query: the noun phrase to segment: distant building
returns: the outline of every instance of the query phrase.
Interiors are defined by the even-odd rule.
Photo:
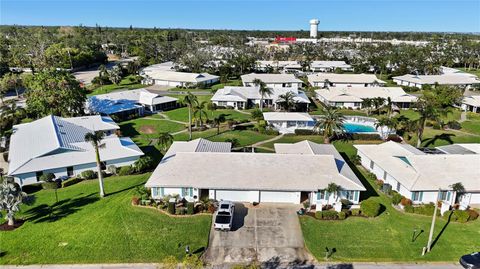
[[[163,111],[173,109],[178,107],[177,98],[166,96],[161,96],[144,89],[136,89],[134,90],[130,90],[92,96],[87,99],[86,109],[87,113],[114,116],[121,118],[131,115],[136,115],[141,116],[146,113],[150,113],[158,111]]]
[[[8,175],[13,176],[16,182],[22,185],[37,183],[43,174],[52,173],[57,177],[64,176],[74,177],[87,170],[96,170],[96,164],[95,151],[90,142],[85,141],[85,134],[96,131],[103,131],[107,136],[101,141],[105,146],[100,148],[100,159],[102,163],[102,169],[106,169],[107,166],[112,165],[119,167],[133,164],[139,158],[144,154],[129,137],[117,137],[116,132],[120,127],[109,117],[97,116],[66,118],[54,116],[48,116],[32,122],[13,126],[13,133],[11,137],[8,160],[9,162]]]
[[[461,106],[462,110],[467,111],[478,113],[480,113],[480,96],[476,95],[478,96],[467,96],[463,98]]]
[[[308,75],[308,80],[311,85],[315,87],[336,87],[338,86],[343,87],[347,87],[358,86],[363,87],[382,86],[387,83],[379,79],[373,74],[346,74],[324,73],[318,73],[316,74]]]
[[[384,98],[386,101],[389,97],[394,104],[398,109],[405,108],[409,108],[417,101],[417,97],[406,93],[401,87],[360,87],[357,86],[353,87],[333,87],[316,90],[315,91],[317,99],[326,104],[332,106],[346,108],[362,108],[362,103],[364,99],[371,98]]]
[[[302,81],[298,79],[292,74],[263,74],[249,73],[251,74],[241,75],[242,82],[244,87],[250,87],[255,86],[253,82],[256,79],[258,79],[265,83],[267,88],[289,88],[293,90],[297,90],[302,87],[303,83]]]
[[[399,85],[420,88],[424,85],[430,85],[432,86],[436,84],[445,85],[456,86],[464,88],[470,88],[474,84],[480,84],[480,80],[475,76],[456,73],[446,73],[448,74],[436,75],[415,75],[409,74],[401,76],[397,76],[392,78],[395,83]]]
[[[263,115],[265,121],[271,126],[278,131],[283,134],[290,133],[295,133],[295,129],[300,129],[313,130],[315,125],[315,121],[308,113],[288,112],[264,112]]]
[[[217,83],[220,77],[206,73],[199,73],[177,72],[174,70],[174,66],[173,62],[165,62],[167,63],[158,64],[146,67],[138,73],[143,77],[142,83],[148,85],[154,85],[178,87],[194,87],[202,85],[209,85]]]
[[[256,69],[259,71],[266,72],[270,70],[276,70],[288,72],[295,71],[301,71],[303,66],[297,61],[266,61],[262,60],[256,62]],[[309,67],[311,72],[333,72],[338,68],[344,71],[353,71],[353,67],[343,61],[312,61]]]
[[[226,86],[224,88],[217,90],[211,100],[215,105],[223,107],[229,107],[237,109],[245,109],[261,105],[260,104],[260,100],[262,98],[259,92],[259,88],[255,86],[243,87]],[[310,101],[304,92],[295,88],[272,88],[273,93],[263,97],[263,107],[270,107],[276,110],[280,108],[278,103],[280,96],[289,92],[293,94],[297,109],[303,111],[307,111]]]

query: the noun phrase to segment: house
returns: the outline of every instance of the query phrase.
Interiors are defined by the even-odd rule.
[[[354,86],[361,87],[384,86],[386,83],[378,78],[373,74],[346,74],[324,73],[315,73],[317,74],[307,75],[308,81],[313,87],[350,87]]]
[[[467,96],[463,97],[461,106],[462,110],[467,111],[478,113],[480,113],[480,95],[476,95],[478,96]]]
[[[100,148],[100,158],[104,168],[111,165],[119,167],[133,164],[143,153],[130,138],[117,136],[116,132],[120,128],[110,117],[97,116],[91,116],[68,118],[53,116],[47,116],[33,122],[15,125],[11,136],[8,161],[9,161],[8,175],[12,176],[21,185],[37,183],[41,175],[52,172],[56,177],[65,176],[75,176],[86,170],[96,170],[96,164],[95,151],[92,145],[84,139],[86,133],[97,131],[103,131],[106,136],[101,142],[105,146]]]
[[[399,108],[409,108],[417,101],[417,97],[406,93],[401,87],[361,87],[357,86],[349,87],[341,87],[333,87],[316,90],[315,91],[317,99],[327,105],[346,108],[362,108],[363,99],[384,98],[386,101],[389,97],[394,104]]]
[[[469,88],[475,84],[480,84],[480,80],[475,76],[469,74],[449,73],[438,75],[416,75],[408,74],[401,76],[396,76],[392,78],[395,83],[399,85],[404,86],[422,88],[423,85],[430,85],[432,86],[436,84],[443,85],[455,86],[463,88]]]
[[[144,71],[140,74],[144,78],[141,83],[148,85],[155,85],[177,87],[193,87],[206,86],[214,84],[219,81],[219,77],[217,76],[206,73],[197,73],[179,72],[168,70],[155,69],[150,71]]]
[[[354,173],[349,173],[345,162],[334,148],[325,148],[320,144],[318,149],[312,142],[312,149],[298,149],[296,153],[294,147],[304,147],[301,143],[294,144],[289,148],[284,145],[278,153],[241,153],[227,152],[225,147],[222,143],[217,146],[217,142],[195,141],[190,142],[174,143],[148,180],[145,186],[151,188],[153,199],[160,199],[167,195],[175,194],[188,200],[210,199],[221,200],[228,200],[236,202],[266,202],[299,204],[308,200],[313,204],[319,203],[323,204],[332,199],[324,190],[329,184],[333,182],[342,187],[341,197],[348,199],[354,204],[358,204],[360,192],[366,190]],[[199,144],[203,145],[201,151],[197,150]]]
[[[211,100],[212,102],[221,107],[231,107],[237,109],[244,109],[253,107],[260,104],[260,100],[262,98],[259,92],[259,87],[255,86],[242,87],[230,86],[226,86],[222,89],[217,90]],[[263,101],[263,107],[271,107],[278,110],[280,107],[279,101],[281,100],[280,96],[290,92],[294,95],[294,100],[296,103],[296,109],[306,111],[310,103],[309,99],[304,92],[295,88],[272,88],[272,94],[264,96]]]
[[[303,68],[299,61],[262,61],[256,61],[256,70],[266,72],[273,70],[282,70],[286,72],[301,71]],[[353,71],[352,66],[347,64],[343,61],[312,61],[309,67],[311,72],[333,72],[338,68],[344,71]]]
[[[129,90],[125,91],[113,92],[106,94],[97,95],[89,97],[87,101],[86,108],[86,113],[114,116],[121,118],[131,115],[137,115],[142,116],[147,112],[149,113],[173,109],[178,107],[177,98],[166,96],[162,96],[149,91],[145,89],[137,89],[133,90]]]
[[[338,69],[349,72],[349,71],[353,71],[353,67],[345,62],[343,61],[313,61],[310,65],[310,70],[314,72],[332,72]]]
[[[256,79],[258,79],[265,83],[267,88],[288,88],[293,90],[297,90],[302,87],[303,82],[295,77],[293,74],[263,74],[249,73],[251,74],[241,75],[243,86],[248,87],[255,86],[253,82]]]
[[[308,113],[288,112],[264,112],[263,115],[265,121],[271,126],[278,131],[283,134],[288,133],[295,133],[295,129],[301,129],[312,130],[315,126],[315,121]]]
[[[412,200],[414,204],[428,203],[437,201],[437,196],[441,200],[452,205],[458,202],[463,209],[469,206],[480,206],[480,169],[475,164],[480,164],[480,154],[474,152],[466,148],[461,152],[456,151],[451,154],[427,154],[407,144],[401,144],[390,141],[379,145],[355,145],[363,167],[375,174],[377,178],[382,180],[402,195]],[[462,183],[466,191],[465,193],[457,193],[452,190],[451,185],[459,182]],[[472,152],[476,154],[465,154],[465,152]],[[448,151],[447,148],[442,151]],[[478,143],[476,147],[478,151]]]

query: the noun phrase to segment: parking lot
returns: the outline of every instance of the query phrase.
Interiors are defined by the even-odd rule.
[[[249,263],[255,261],[277,265],[287,263],[304,264],[310,262],[312,258],[305,248],[303,237],[296,212],[300,206],[294,205],[262,204],[254,207],[249,204],[240,204],[236,204],[232,231],[228,232],[211,230],[209,241],[209,245],[204,256],[205,261],[211,264],[234,263]]]

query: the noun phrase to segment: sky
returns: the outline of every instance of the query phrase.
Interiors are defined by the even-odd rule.
[[[410,31],[433,32],[471,32],[480,33],[480,0],[371,0],[367,1],[355,0],[285,0],[281,1],[267,0],[203,0],[178,0],[174,1],[160,0],[58,0],[51,1],[33,0],[0,0],[0,25],[81,25],[92,26],[97,25],[115,27],[142,27],[204,29],[275,30],[309,30],[308,21],[314,17],[320,20],[319,31]]]

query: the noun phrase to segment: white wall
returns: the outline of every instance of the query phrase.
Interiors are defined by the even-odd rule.
[[[245,191],[225,190],[215,190],[213,199],[210,195],[210,199],[221,200],[226,200],[242,202],[259,202],[259,191]]]
[[[324,205],[329,204],[331,205],[336,202],[341,200],[342,199],[347,199],[345,192],[342,192],[338,195],[335,198],[333,194],[326,195],[328,196],[323,195],[323,199],[318,199],[318,195],[317,192],[312,192],[311,196],[310,194],[311,200],[311,204],[320,205]],[[360,191],[354,191],[357,192],[353,194],[353,199],[348,199],[348,200],[354,204],[358,204],[359,203],[360,195]]]
[[[114,165],[117,167],[119,167],[131,165],[137,160],[141,157],[139,156],[133,156],[135,157],[130,157],[118,159],[113,160],[109,161],[106,161],[106,165],[108,166],[110,165]]]

